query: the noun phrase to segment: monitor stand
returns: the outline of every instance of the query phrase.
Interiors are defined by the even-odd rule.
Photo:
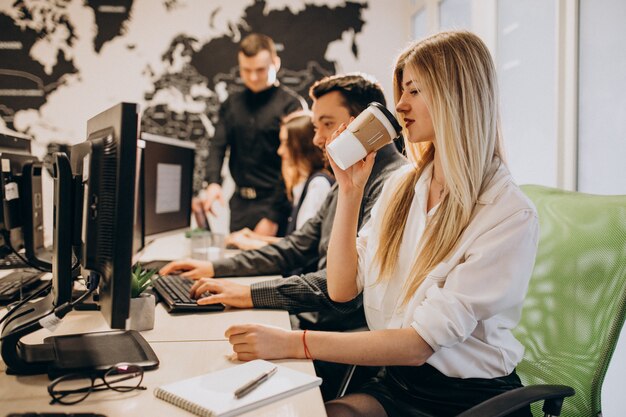
[[[53,293],[37,302],[21,306],[17,311],[13,312],[3,327],[1,349],[2,357],[7,367],[6,374],[29,375],[48,373],[51,377],[68,372],[101,371],[121,362],[130,362],[141,366],[147,370],[157,368],[159,360],[150,346],[138,332],[121,330],[47,337],[42,344],[28,345],[20,341],[23,337],[43,328],[55,325],[61,320],[54,315]]]

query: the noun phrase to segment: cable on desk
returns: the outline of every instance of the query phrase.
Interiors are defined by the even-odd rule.
[[[8,318],[23,305],[33,299],[41,295],[50,290],[52,285],[51,280],[46,286],[42,288],[38,291],[28,296],[24,299],[19,301],[15,306],[8,305],[7,307],[8,311],[6,315],[0,319],[0,324]]]

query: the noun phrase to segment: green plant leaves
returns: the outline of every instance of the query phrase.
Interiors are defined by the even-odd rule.
[[[139,262],[137,263],[131,275],[131,297],[134,298],[138,297],[142,292],[152,284],[152,277],[156,274],[157,270],[144,270]]]

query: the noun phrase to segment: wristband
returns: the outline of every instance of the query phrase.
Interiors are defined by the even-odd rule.
[[[313,358],[311,354],[306,343],[306,334],[307,330],[304,330],[302,336],[303,345],[305,357],[307,359],[312,360]]]

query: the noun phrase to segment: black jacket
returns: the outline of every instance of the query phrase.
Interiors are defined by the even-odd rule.
[[[229,167],[230,173],[237,187],[253,187],[259,193],[268,194],[263,198],[271,198],[275,203],[273,208],[263,216],[280,224],[283,205],[286,201],[283,180],[281,174],[281,158],[276,154],[280,143],[279,136],[280,122],[283,117],[294,111],[307,107],[306,102],[294,92],[279,84],[256,94],[248,89],[230,95],[220,106],[219,119],[216,125],[215,133],[210,142],[206,173],[206,182],[222,184],[221,171],[227,149],[229,149]]]

